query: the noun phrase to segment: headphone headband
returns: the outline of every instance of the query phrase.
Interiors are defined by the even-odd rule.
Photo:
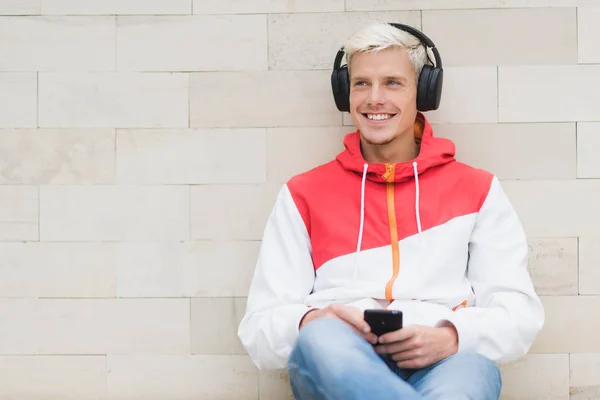
[[[405,31],[411,34],[420,40],[424,44],[431,49],[434,55],[435,61],[435,67],[442,68],[442,61],[436,46],[431,39],[422,32],[408,25],[401,24],[395,23],[388,23],[391,25],[397,28],[397,29]]]
[[[406,32],[411,34],[421,41],[425,46],[430,48],[434,54],[435,62],[435,67],[442,69],[442,60],[438,50],[432,40],[422,32],[408,25],[401,24],[397,23],[387,23],[390,25],[398,29]],[[344,47],[339,49],[334,61],[334,69],[339,69],[341,65],[345,51]],[[427,52],[428,59],[429,56]]]

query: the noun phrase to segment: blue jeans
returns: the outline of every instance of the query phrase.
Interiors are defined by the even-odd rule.
[[[292,390],[296,399],[301,400],[373,399],[380,400],[394,399],[411,400],[415,399],[474,400],[498,400],[501,388],[501,378],[499,370],[495,363],[477,353],[469,352],[460,352],[427,368],[413,370],[399,369],[393,362],[389,362],[375,352],[372,345],[352,330],[345,322],[332,318],[320,318],[309,323],[302,329],[288,362],[288,369]]]

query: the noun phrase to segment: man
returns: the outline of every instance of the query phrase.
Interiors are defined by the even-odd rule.
[[[495,175],[455,161],[453,142],[435,136],[422,111],[438,108],[442,79],[441,60],[435,48],[436,66],[430,65],[423,42],[434,48],[430,40],[418,31],[402,25],[375,24],[354,34],[344,47],[349,70],[339,67],[340,53],[331,79],[338,109],[349,111],[357,130],[344,138],[345,149],[333,161],[292,178],[282,187],[268,221],[254,277],[249,291],[247,311],[239,327],[239,337],[258,368],[288,368],[292,389],[297,399],[498,399],[502,380],[496,362],[512,361],[526,354],[543,324],[544,313],[527,270],[527,241],[520,222]],[[370,330],[362,312],[367,309],[402,310],[405,325],[401,329],[376,337]]]

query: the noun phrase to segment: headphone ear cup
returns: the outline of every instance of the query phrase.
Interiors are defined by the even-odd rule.
[[[419,81],[417,91],[417,109],[423,112],[437,109],[440,105],[443,82],[443,70],[440,68],[436,68],[430,65],[424,65],[419,77]]]
[[[350,108],[349,101],[349,77],[348,70],[346,64],[338,69],[333,71],[331,77],[331,81],[333,94],[336,105],[339,111],[349,112]]]
[[[431,105],[433,110],[438,109],[440,104],[442,95],[443,79],[443,69],[439,68],[434,68],[433,73],[431,78],[431,82],[429,87],[431,91],[431,97],[432,101]]]

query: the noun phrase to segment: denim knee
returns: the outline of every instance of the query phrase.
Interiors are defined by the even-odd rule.
[[[492,377],[498,380],[499,383],[501,383],[501,375],[500,370],[497,364],[486,357],[476,352],[472,351],[462,351],[455,354],[454,358],[455,357],[461,362],[475,366],[484,375]]]
[[[502,379],[500,370],[496,363],[481,354],[471,351],[460,351],[451,357],[452,364],[458,369],[464,368],[470,371],[470,382],[464,382],[461,389],[469,398],[484,399],[498,399],[500,394],[502,385]]]
[[[349,325],[339,319],[327,317],[322,317],[310,322],[301,329],[288,363],[297,363],[302,361],[302,355],[307,355],[312,359],[316,361],[320,358],[328,358],[332,356],[340,356],[340,353],[348,349],[348,347],[353,341],[357,341],[359,337]]]
[[[288,361],[288,367],[296,367],[300,364],[307,364],[305,363],[328,365],[337,364],[342,360],[351,358],[357,355],[356,348],[368,343],[361,337],[346,323],[336,318],[323,317],[312,321],[303,327],[298,336],[298,338]]]

